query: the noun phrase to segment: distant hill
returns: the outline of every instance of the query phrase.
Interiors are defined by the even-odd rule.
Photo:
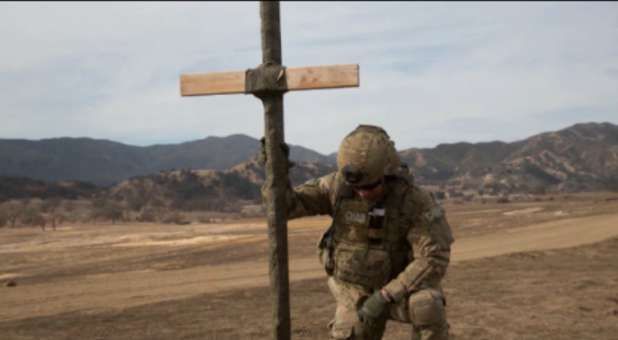
[[[224,171],[212,170],[178,170],[161,172],[156,174],[135,177],[124,181],[102,192],[100,196],[122,204],[134,210],[146,211],[151,210],[204,210],[230,212],[237,212],[241,210],[243,205],[260,203],[261,199],[260,188],[264,181],[264,171],[254,158]],[[325,166],[315,162],[300,162],[290,170],[290,177],[293,185],[297,185],[309,179],[334,170],[333,166]]]
[[[92,182],[98,185],[110,185],[135,176],[146,175],[173,169],[203,169],[224,170],[249,159],[259,151],[259,140],[248,136],[238,134],[225,137],[208,137],[204,139],[178,144],[158,145],[143,147],[133,146],[106,140],[98,140],[87,138],[56,138],[37,141],[0,139],[0,176],[25,177],[41,180],[51,181],[72,180]],[[316,161],[326,164],[333,163],[328,157],[306,148],[292,145],[290,158],[295,161]]]
[[[0,141],[1,171],[21,169],[41,177],[53,178],[81,178],[82,181],[46,181],[18,176],[0,176],[0,225],[34,225],[44,217],[59,221],[64,218],[78,221],[129,220],[183,224],[194,218],[209,220],[216,214],[238,214],[253,216],[263,215],[260,188],[265,178],[264,169],[257,161],[259,141],[242,134],[226,137],[211,137],[197,141],[172,145],[161,145],[141,148],[108,141],[63,138],[36,142],[28,141]],[[510,143],[500,142],[441,144],[434,148],[403,150],[399,152],[402,160],[407,163],[419,184],[431,186],[431,190],[444,192],[444,197],[462,197],[466,199],[482,195],[484,199],[518,193],[568,192],[605,190],[618,191],[618,126],[608,123],[585,123],[572,126],[558,131],[542,133],[523,140]],[[335,170],[335,154],[325,156],[305,148],[292,146],[291,153],[296,165],[290,169],[290,179],[293,186]],[[99,186],[85,182],[84,178],[97,182],[113,185]]]
[[[582,123],[558,131],[542,133],[523,140],[511,143],[495,142],[471,144],[467,143],[442,144],[430,149],[408,149],[400,152],[401,157],[410,167],[421,183],[447,185],[463,190],[479,190],[493,192],[539,192],[548,190],[567,191],[608,190],[618,190],[618,126],[608,123]]]
[[[434,148],[400,150],[400,156],[410,167],[419,183],[440,186],[447,190],[468,191],[492,193],[561,191],[618,190],[618,126],[608,123],[581,123],[558,131],[542,133],[523,140],[510,143],[499,142],[441,144]],[[15,140],[0,140],[0,176],[27,177],[39,180],[56,181],[75,180],[103,185],[117,184],[129,179],[155,177],[160,173],[173,173],[172,169],[201,170],[208,169],[226,185],[241,185],[243,181],[259,186],[264,178],[264,170],[255,160],[259,147],[259,140],[243,135],[233,135],[226,137],[211,137],[187,143],[138,147],[109,141],[84,138],[60,138],[37,141]],[[290,173],[293,184],[297,184],[335,169],[335,154],[324,155],[300,146],[291,146],[291,157],[298,165],[292,168]],[[11,195],[0,193],[0,199],[17,195],[17,179],[5,180],[10,186],[0,184],[0,188]],[[220,193],[227,193],[228,188],[220,187]],[[233,184],[231,178],[237,178],[238,184]],[[50,185],[50,190],[59,191]]]

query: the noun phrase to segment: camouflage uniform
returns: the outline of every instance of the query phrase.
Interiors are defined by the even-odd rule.
[[[331,339],[381,339],[387,319],[413,324],[413,339],[448,339],[448,328],[445,309],[446,302],[440,284],[449,263],[452,235],[443,210],[433,197],[416,186],[408,177],[395,174],[385,176],[384,183],[385,196],[382,201],[373,204],[357,197],[338,171],[306,183],[290,190],[288,197],[288,218],[294,218],[311,215],[328,214],[333,218],[333,223],[320,244],[329,236],[332,241],[329,246],[320,248],[320,260],[329,275],[328,285],[337,303],[335,316],[329,325]],[[359,322],[358,311],[365,299],[375,291],[383,288],[393,300],[388,306],[388,312],[371,324]]]

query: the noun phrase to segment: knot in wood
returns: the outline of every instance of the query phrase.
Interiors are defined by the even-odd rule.
[[[249,69],[246,71],[245,84],[245,93],[251,93],[258,97],[276,94],[281,94],[288,91],[285,71],[286,73],[286,68],[284,66],[275,64],[262,64],[254,69]]]

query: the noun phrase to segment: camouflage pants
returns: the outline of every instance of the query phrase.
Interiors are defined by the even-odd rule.
[[[359,286],[340,281],[330,276],[328,282],[329,289],[335,298],[337,306],[334,319],[329,323],[330,335],[331,339],[374,340],[381,340],[388,319],[413,324],[411,339],[416,340],[445,340],[449,339],[444,300],[442,293],[439,289],[424,289],[414,292],[407,298],[396,304],[391,304],[388,313],[371,325],[365,325],[359,321],[357,312],[365,298],[371,294],[369,290]]]

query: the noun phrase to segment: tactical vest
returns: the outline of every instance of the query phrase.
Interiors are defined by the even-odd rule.
[[[412,259],[412,253],[406,237],[410,224],[410,211],[405,211],[403,201],[410,185],[402,178],[391,178],[385,182],[386,193],[384,202],[374,207],[349,192],[338,195],[337,201],[333,215],[333,244],[332,253],[334,265],[332,275],[337,279],[370,288],[378,289],[402,272]]]

